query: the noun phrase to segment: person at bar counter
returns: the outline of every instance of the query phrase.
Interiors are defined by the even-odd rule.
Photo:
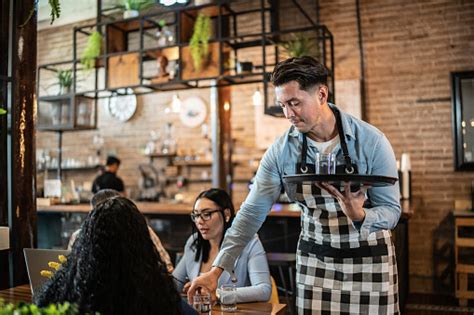
[[[217,280],[224,270],[232,273],[235,260],[263,223],[283,184],[289,199],[301,206],[301,232],[297,250],[297,292],[296,305],[299,313],[399,314],[396,259],[390,231],[397,224],[401,211],[398,185],[383,187],[362,187],[352,192],[350,182],[336,188],[328,183],[310,184],[288,184],[283,181],[283,176],[314,172],[315,154],[325,148],[335,154],[338,162],[337,173],[371,174],[397,177],[396,159],[391,145],[383,133],[373,126],[339,110],[336,105],[327,102],[329,94],[327,83],[328,71],[323,64],[311,57],[300,57],[285,60],[277,64],[272,74],[272,78],[277,102],[292,125],[286,133],[274,142],[263,156],[252,188],[226,235],[212,269],[194,280],[188,291],[188,296],[192,297],[198,289],[206,289],[212,292],[216,289]]]
[[[38,295],[34,297],[35,303],[42,307],[46,306],[52,303],[61,303],[68,302],[76,304],[81,314],[92,314],[96,312],[103,314],[199,314],[180,297],[175,287],[173,278],[168,272],[151,240],[145,218],[139,211],[134,203],[125,197],[117,196],[107,199],[99,204],[89,213],[82,226],[82,230],[72,248],[67,260],[46,284]]]
[[[148,230],[153,243],[160,256],[161,259],[165,264],[169,272],[172,272],[174,268],[168,253],[162,244],[161,241],[152,228],[148,224]],[[103,189],[98,192],[92,197],[90,202],[93,209],[97,207],[101,203],[105,201],[110,198],[120,196],[120,193],[112,189]],[[81,231],[81,229],[78,229],[71,235],[68,244],[67,249],[71,251],[75,242]]]
[[[106,161],[105,172],[97,177],[94,181],[92,188],[92,192],[95,193],[102,189],[111,189],[115,190],[119,192],[123,195],[125,191],[124,186],[123,180],[116,175],[120,166],[121,161],[117,157],[113,156],[108,156]]]
[[[197,277],[201,273],[209,271],[212,263],[219,251],[225,232],[231,225],[234,218],[234,207],[231,199],[225,190],[217,189],[210,189],[202,192],[197,196],[191,216],[193,223],[193,230],[198,230],[190,236],[186,243],[183,256],[173,272],[179,290],[186,292],[191,280]],[[271,282],[268,264],[263,246],[255,233],[250,241],[245,247],[232,268],[237,275],[236,292],[220,292],[219,298],[221,302],[232,300],[238,303],[268,301],[271,295]],[[219,287],[224,284],[232,284],[231,273],[223,272],[218,281]]]

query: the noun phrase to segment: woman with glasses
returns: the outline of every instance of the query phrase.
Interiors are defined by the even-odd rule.
[[[216,189],[210,189],[200,193],[196,199],[191,216],[193,223],[193,235],[187,240],[184,251],[184,255],[172,273],[179,290],[186,292],[192,280],[201,274],[207,272],[211,269],[213,262],[219,251],[226,230],[231,226],[234,216],[234,208],[230,197],[224,190]],[[228,298],[224,294],[235,294],[236,303],[268,301],[271,294],[271,283],[269,269],[264,248],[256,234],[237,259],[234,266],[234,276],[227,272],[223,272],[218,281],[218,289],[224,284],[230,284],[234,281],[237,289],[233,292],[220,292],[219,300],[223,301]]]

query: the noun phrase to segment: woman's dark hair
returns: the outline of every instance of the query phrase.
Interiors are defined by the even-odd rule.
[[[223,219],[224,225],[223,232],[222,236],[224,236],[227,230],[232,224],[235,213],[234,207],[231,198],[227,192],[221,189],[211,188],[211,189],[203,191],[198,195],[194,203],[194,206],[199,199],[206,198],[214,202],[220,209],[219,213],[220,213]],[[193,241],[192,246],[196,249],[195,260],[198,261],[202,254],[202,262],[207,262],[209,258],[210,246],[210,242],[202,237],[201,233],[196,228],[194,223],[193,225],[193,234],[197,231],[197,238]],[[230,218],[228,222],[226,222],[224,212],[225,209],[229,209],[230,213]],[[223,239],[222,237],[220,245],[222,244]]]
[[[280,86],[289,82],[294,81],[298,82],[301,90],[309,91],[320,84],[327,85],[328,70],[324,65],[314,58],[307,56],[301,57],[293,57],[280,62],[275,67],[271,77],[271,81],[275,87]]]
[[[110,198],[121,196],[119,192],[113,189],[102,189],[95,193],[91,199],[90,203],[93,209],[94,208],[98,205],[98,204],[103,202]]]
[[[134,203],[123,197],[112,197],[98,204],[89,214],[82,226],[80,234],[63,266],[55,273],[52,279],[48,281],[43,290],[36,299],[36,303],[41,306],[45,306],[51,303],[61,303],[66,301],[77,304],[80,313],[125,314],[180,314],[180,298],[173,281],[152,242],[144,216],[140,213]]]

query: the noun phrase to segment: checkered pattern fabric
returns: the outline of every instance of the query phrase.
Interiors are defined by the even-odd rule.
[[[395,252],[390,232],[385,230],[370,234],[367,239],[361,239],[359,233],[353,226],[351,221],[343,212],[336,199],[313,184],[298,184],[296,188],[288,189],[294,193],[290,198],[294,200],[302,207],[301,224],[302,228],[297,253],[297,306],[299,314],[399,314],[398,299],[398,285]]]

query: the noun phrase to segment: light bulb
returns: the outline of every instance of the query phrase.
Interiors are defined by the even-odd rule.
[[[223,107],[225,111],[229,111],[230,109],[230,103],[226,101],[224,104],[224,107]]]
[[[260,90],[257,88],[258,89],[254,92],[253,96],[252,100],[253,98],[253,105],[256,106],[261,106],[262,104],[262,98]]]

